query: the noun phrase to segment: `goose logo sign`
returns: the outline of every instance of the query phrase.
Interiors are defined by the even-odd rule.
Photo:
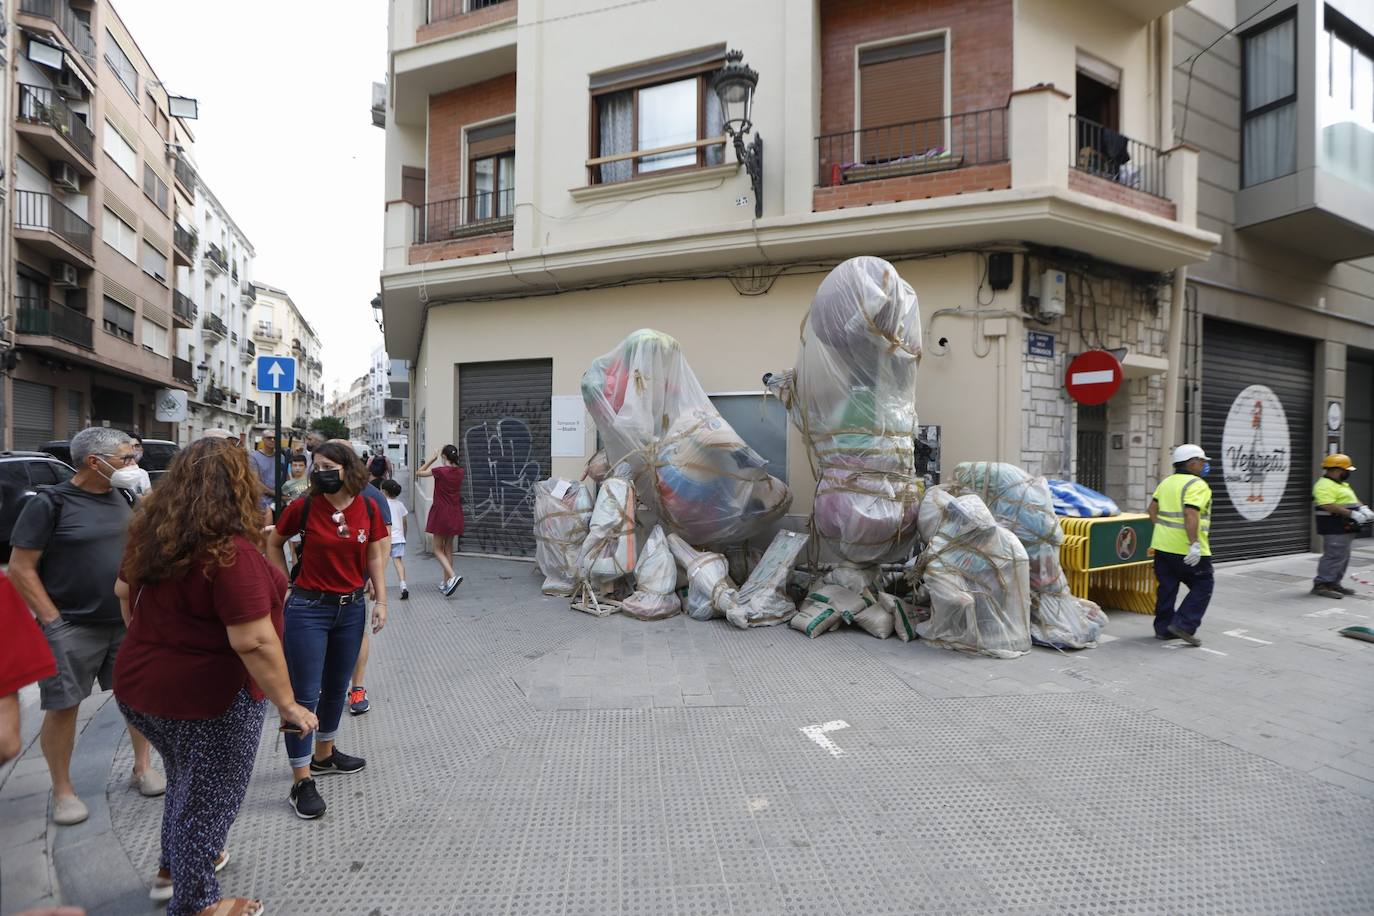
[[[1224,427],[1222,443],[1222,462],[1227,493],[1235,509],[1248,521],[1262,521],[1278,508],[1287,484],[1291,465],[1290,435],[1285,413],[1277,396],[1267,386],[1253,385],[1244,389],[1233,401]]]

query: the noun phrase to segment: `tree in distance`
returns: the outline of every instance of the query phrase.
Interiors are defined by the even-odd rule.
[[[349,429],[344,419],[336,416],[323,416],[312,421],[310,425],[311,430],[319,432],[328,439],[349,439]]]

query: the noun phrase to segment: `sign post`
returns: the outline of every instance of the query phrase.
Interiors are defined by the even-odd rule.
[[[1068,394],[1078,403],[1090,406],[1104,404],[1119,390],[1123,380],[1121,364],[1113,354],[1106,350],[1089,350],[1073,358],[1066,369],[1065,384]]]
[[[259,356],[257,360],[256,387],[260,392],[274,394],[274,417],[277,452],[274,456],[274,520],[279,518],[282,509],[281,500],[282,483],[281,440],[281,422],[282,394],[294,390],[296,385],[296,358],[284,356]]]

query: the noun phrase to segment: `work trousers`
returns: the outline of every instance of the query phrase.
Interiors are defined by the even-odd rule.
[[[126,720],[149,740],[163,758],[167,781],[162,822],[159,867],[170,869],[175,892],[166,910],[169,916],[196,914],[222,898],[213,864],[223,848],[246,792],[262,733],[267,701],[253,700],[246,689],[241,689],[226,712],[214,719],[172,719],[145,714],[119,703]]]
[[[366,619],[365,598],[341,605],[336,601],[303,598],[291,593],[285,607],[283,648],[296,703],[318,714],[318,733],[304,737],[288,731],[284,741],[292,767],[305,767],[312,757],[315,740],[333,740],[338,731],[354,666],[360,650]]]
[[[1214,583],[1211,557],[1203,556],[1197,565],[1190,567],[1184,563],[1185,556],[1156,550],[1153,565],[1158,584],[1154,624],[1156,635],[1168,636],[1168,629],[1171,625],[1189,633],[1195,633],[1200,626],[1211,597]],[[1188,593],[1175,611],[1175,605],[1180,585],[1187,586]]]
[[[1339,586],[1347,570],[1352,546],[1356,534],[1352,532],[1323,535],[1323,552],[1318,564],[1314,585],[1328,584]]]

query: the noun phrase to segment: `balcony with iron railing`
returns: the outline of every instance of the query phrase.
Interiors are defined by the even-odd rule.
[[[179,290],[173,290],[173,318],[188,328],[193,327],[198,313],[198,308],[191,298]]]
[[[227,390],[221,387],[214,385],[206,385],[203,399],[206,404],[213,406],[223,405],[229,398],[229,394]]]
[[[96,42],[86,22],[77,17],[70,4],[63,0],[19,0],[17,11],[21,17],[34,17],[54,23],[57,31],[93,71],[96,65]],[[35,22],[30,24],[43,28],[41,24]]]
[[[52,89],[19,82],[18,108],[16,115],[19,129],[50,158],[68,162],[88,176],[94,175],[94,133],[84,120],[73,111],[62,97]]]
[[[174,160],[174,177],[176,181],[190,198],[194,199],[197,177],[197,173],[191,164],[182,155],[175,155]]]
[[[78,252],[88,264],[93,252],[93,226],[49,193],[15,190],[14,195],[15,229],[23,234],[21,238],[38,244],[51,246],[53,256],[62,257]]]
[[[508,188],[497,191],[480,192],[466,197],[431,202],[415,209],[414,244],[427,244],[511,232],[513,228],[514,200],[514,188]]]
[[[1070,167],[1080,174],[1139,191],[1157,198],[1166,199],[1165,157],[1158,148],[1130,137],[1076,114],[1069,114]]]
[[[177,357],[173,357],[172,364],[172,373],[175,380],[191,385],[195,385],[194,371],[191,363],[187,360]]]
[[[241,289],[242,298],[251,302],[256,302],[257,299],[255,286],[251,283],[245,282]]]
[[[241,351],[241,360],[246,363],[252,362],[256,358],[257,350],[255,343],[251,340],[245,340]]]
[[[207,263],[211,266],[218,269],[221,274],[228,270],[228,261],[227,257],[217,244],[212,243],[206,246],[204,257]]]
[[[212,313],[207,313],[203,319],[202,327],[204,332],[208,335],[218,336],[221,340],[227,337],[229,332],[226,324],[219,316]]]
[[[188,266],[192,263],[198,248],[198,231],[194,229],[187,229],[178,224],[174,224],[173,236],[174,254],[179,256],[178,261]]]
[[[274,328],[271,322],[259,321],[256,326],[254,332],[254,337],[260,340],[271,341],[280,341],[283,335],[281,330]]]
[[[38,298],[16,297],[17,324],[16,333],[56,338],[88,350],[93,350],[93,320],[81,312]]]

